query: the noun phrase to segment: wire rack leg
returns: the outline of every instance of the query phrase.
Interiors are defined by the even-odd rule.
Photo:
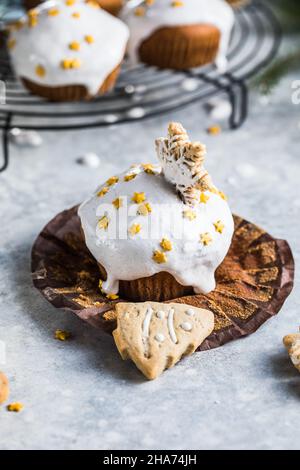
[[[247,86],[244,81],[236,79],[232,77],[231,78],[233,82],[233,86],[227,90],[227,91],[232,108],[231,114],[229,118],[229,124],[230,128],[235,130],[241,127],[247,118],[248,114],[248,90]]]
[[[7,168],[9,163],[9,137],[10,125],[12,117],[12,115],[8,114],[6,118],[5,124],[2,135],[2,139],[3,159],[3,163],[1,167],[0,168],[0,172],[4,172]]]

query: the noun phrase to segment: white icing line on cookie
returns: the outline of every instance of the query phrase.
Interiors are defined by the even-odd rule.
[[[151,318],[152,318],[153,310],[151,307],[148,307],[146,313],[143,323],[142,337],[147,338],[149,337],[149,333]]]
[[[171,338],[171,339],[175,344],[178,342],[174,327],[174,309],[170,309],[168,315],[167,323],[168,325],[169,334]]]
[[[195,311],[191,308],[185,311],[186,315],[190,316],[194,316],[195,315]]]
[[[156,334],[154,338],[155,338],[155,340],[161,343],[162,342],[165,340],[165,336],[163,334],[159,333],[157,334]]]
[[[191,331],[192,329],[192,324],[189,322],[184,322],[180,324],[180,327],[185,331]]]
[[[156,318],[163,319],[164,319],[165,315],[164,311],[160,311],[162,310],[158,311],[156,315],[158,317]]]

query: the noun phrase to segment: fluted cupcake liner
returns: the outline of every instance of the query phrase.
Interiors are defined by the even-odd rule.
[[[201,350],[217,347],[231,340],[253,333],[268,319],[278,313],[284,302],[292,290],[294,278],[294,263],[291,251],[286,241],[276,239],[252,223],[235,215],[235,230],[230,250],[225,259],[216,272],[217,289],[206,295],[189,294],[171,300],[212,310],[215,316],[215,327],[213,332],[201,346]],[[99,287],[99,266],[88,250],[82,237],[80,221],[77,212],[77,206],[59,214],[42,230],[34,244],[32,252],[32,277],[35,286],[49,302],[58,308],[71,311],[92,325],[110,333],[116,326],[114,307],[115,301],[110,301],[101,294]],[[158,288],[171,288],[163,272],[161,277],[157,277],[157,283],[166,282]],[[140,285],[141,281],[137,281],[130,286],[145,289],[145,284]]]

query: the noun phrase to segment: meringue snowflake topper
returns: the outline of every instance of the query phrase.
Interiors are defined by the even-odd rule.
[[[180,123],[171,122],[168,128],[168,136],[165,138],[160,138],[156,140],[156,149],[159,161],[160,161],[165,179],[175,186],[184,202],[189,205],[195,205],[199,198],[199,192],[210,191],[216,191],[209,174],[205,169],[203,165],[206,154],[206,146],[199,142],[191,142],[186,131]]]

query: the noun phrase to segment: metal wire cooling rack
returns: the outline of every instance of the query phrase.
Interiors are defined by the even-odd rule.
[[[221,93],[226,95],[232,106],[232,112],[229,119],[229,127],[236,130],[244,123],[248,113],[248,91],[247,80],[256,74],[274,58],[281,41],[281,28],[271,10],[262,2],[255,0],[248,6],[236,12],[236,21],[228,54],[229,64],[227,73],[220,75],[213,65],[191,70],[179,72],[160,70],[142,65],[129,69],[125,62],[116,89],[111,93],[88,102],[68,103],[51,103],[28,93],[13,74],[5,46],[0,48],[0,80],[4,81],[6,86],[6,103],[0,105],[0,128],[2,132],[3,162],[0,168],[0,172],[7,168],[9,161],[9,133],[14,128],[20,128],[24,130],[53,131],[84,129],[131,122],[152,117],[184,107],[197,101],[204,100]],[[8,9],[3,20],[12,12],[14,2],[10,0]]]

